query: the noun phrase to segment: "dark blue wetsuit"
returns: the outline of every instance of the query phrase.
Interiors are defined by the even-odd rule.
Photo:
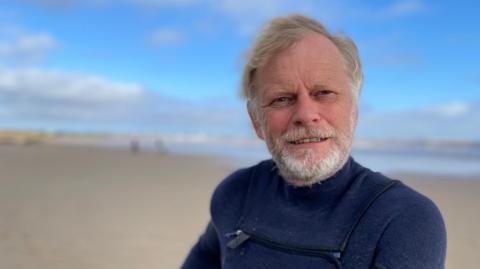
[[[253,167],[237,171],[223,181],[214,192],[211,205],[211,220],[205,232],[191,251],[184,264],[182,269],[205,268],[246,269],[265,268],[349,268],[353,269],[370,268],[393,268],[438,269],[444,266],[446,247],[446,236],[444,224],[440,213],[435,205],[427,198],[401,183],[388,178],[363,167],[350,158],[343,168],[330,178],[311,187],[294,187],[286,183],[279,174],[272,160],[262,162]]]

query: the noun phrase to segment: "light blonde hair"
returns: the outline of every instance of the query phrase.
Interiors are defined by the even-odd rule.
[[[327,38],[334,43],[343,57],[346,71],[351,80],[351,86],[353,95],[357,101],[360,94],[363,82],[363,74],[361,64],[357,47],[349,37],[342,35],[332,35],[320,22],[302,15],[290,15],[290,16],[273,19],[260,33],[255,42],[247,58],[247,62],[244,68],[242,82],[242,95],[247,98],[249,109],[257,110],[256,100],[255,73],[257,69],[261,68],[275,53],[290,46],[299,41],[308,33],[317,33]]]

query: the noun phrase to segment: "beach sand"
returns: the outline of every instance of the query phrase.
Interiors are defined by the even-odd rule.
[[[157,268],[178,268],[186,255],[208,222],[208,209],[210,196],[218,182],[237,167],[235,163],[210,157],[165,155],[159,152],[142,152],[134,153],[124,150],[74,146],[48,145],[21,146],[15,145],[1,145],[0,153],[0,268],[23,269],[56,269]],[[476,228],[480,220],[480,178],[450,178],[434,179],[427,176],[405,175],[400,178],[435,201],[443,213],[447,225],[448,242],[447,268],[479,268],[480,237]]]

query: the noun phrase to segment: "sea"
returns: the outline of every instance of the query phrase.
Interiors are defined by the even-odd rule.
[[[467,141],[431,141],[427,140],[405,141],[391,141],[387,140],[377,141],[354,141],[351,154],[354,159],[361,164],[373,170],[391,174],[411,174],[434,175],[453,177],[480,177],[480,143]],[[170,137],[154,138],[140,138],[136,142],[140,150],[146,150],[185,155],[211,156],[234,168],[243,167],[253,165],[263,160],[271,157],[262,140],[254,139],[240,139],[197,137],[182,137],[176,136],[174,140]]]

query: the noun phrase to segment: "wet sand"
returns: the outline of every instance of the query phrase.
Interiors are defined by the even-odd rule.
[[[232,162],[206,157],[164,155],[158,152],[143,152],[133,153],[129,151],[75,146],[47,145],[22,146],[1,145],[0,153],[0,268],[33,268],[46,269],[57,268],[88,269],[123,268],[178,268],[190,248],[204,228],[208,220],[208,206],[211,193],[217,184],[238,165]],[[476,228],[480,220],[480,178],[453,178],[433,179],[427,176],[403,175],[401,179],[433,199],[441,209],[447,225],[448,237],[447,268],[477,268],[479,263],[480,239]]]

